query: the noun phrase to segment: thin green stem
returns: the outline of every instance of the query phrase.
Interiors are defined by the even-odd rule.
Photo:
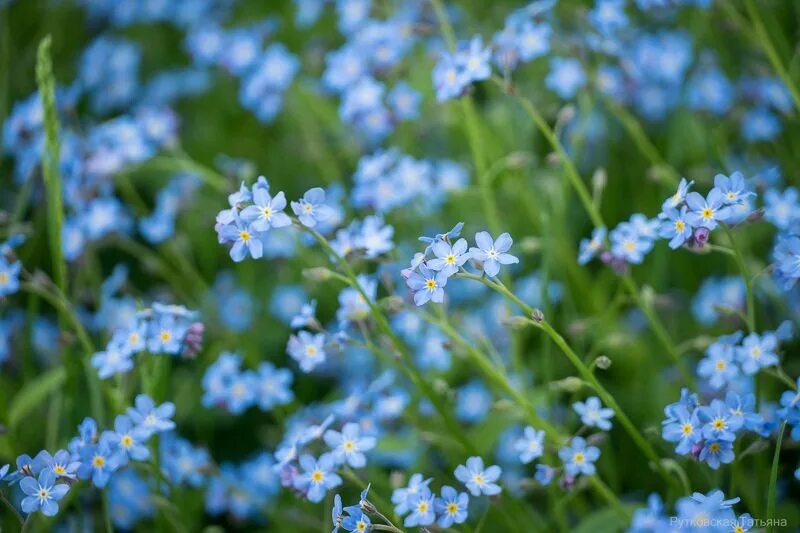
[[[755,306],[753,288],[751,278],[744,259],[743,255],[730,227],[723,224],[723,227],[730,241],[736,263],[745,283],[746,301],[747,308],[746,311],[746,323],[749,331],[753,333],[756,329]]]
[[[754,0],[745,0],[747,11],[752,23],[758,43],[764,51],[776,72],[782,80],[790,94],[796,109],[800,112],[800,92],[783,63],[774,45],[771,40],[770,35],[766,28]]]
[[[0,499],[9,509],[19,522],[21,526],[26,521],[16,508],[5,496],[4,492],[0,491]]]
[[[770,475],[770,480],[767,499],[767,513],[765,518],[770,519],[777,519],[775,514],[776,506],[777,482],[779,465],[779,461],[782,442],[787,423],[785,420],[781,425],[778,435]],[[774,532],[776,527],[774,523],[768,531]]]

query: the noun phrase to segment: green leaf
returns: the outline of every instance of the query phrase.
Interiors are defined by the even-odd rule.
[[[65,382],[66,374],[64,367],[58,367],[47,372],[28,382],[15,396],[10,406],[8,413],[8,426],[13,430],[35,409],[43,403],[47,396],[62,386]]]

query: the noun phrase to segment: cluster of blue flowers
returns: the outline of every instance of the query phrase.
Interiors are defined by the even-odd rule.
[[[635,510],[629,533],[647,533],[661,531],[668,531],[676,529],[691,531],[721,532],[725,531],[744,532],[751,531],[756,525],[756,520],[747,513],[743,513],[737,517],[733,510],[733,506],[741,501],[739,497],[727,499],[721,490],[716,489],[704,494],[696,492],[689,496],[679,499],[675,505],[676,515],[672,516],[667,515],[664,503],[658,494],[651,494],[646,508]]]
[[[275,407],[290,403],[294,397],[291,387],[293,376],[289,370],[277,368],[269,362],[262,362],[255,371],[241,369],[242,361],[240,355],[223,352],[205,372],[202,382],[204,392],[202,402],[207,407],[217,406],[225,409],[234,414],[241,414],[250,407],[256,405],[263,411],[268,411]]]
[[[178,305],[167,305],[156,302],[151,308],[136,312],[130,321],[115,330],[104,351],[98,352],[92,356],[92,364],[98,371],[99,376],[105,379],[117,374],[126,373],[133,369],[134,365],[133,355],[145,352],[155,356],[161,354],[193,358],[201,348],[203,339],[204,325],[197,321],[197,313]]]
[[[140,395],[126,413],[116,417],[113,430],[108,430],[98,433],[97,423],[91,418],[85,419],[79,426],[79,435],[71,440],[67,450],[58,450],[54,455],[43,449],[32,458],[25,453],[16,458],[16,468],[10,474],[8,464],[0,469],[0,479],[12,485],[18,483],[25,496],[21,503],[22,511],[29,514],[40,511],[47,516],[53,516],[59,512],[58,502],[67,494],[75,480],[90,480],[95,487],[102,488],[107,485],[115,472],[130,462],[143,461],[149,458],[150,450],[147,446],[149,439],[154,435],[174,429],[175,425],[171,419],[175,409],[173,404],[168,402],[157,406],[148,396]]]

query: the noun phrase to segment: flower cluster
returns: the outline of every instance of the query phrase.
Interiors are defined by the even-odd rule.
[[[241,369],[242,361],[240,355],[229,353],[222,353],[213,364],[208,367],[202,379],[203,393],[202,403],[207,407],[217,406],[225,409],[234,414],[240,414],[256,404],[262,411],[272,410],[275,406],[287,405],[295,398],[291,388],[293,376],[288,369],[277,368],[269,362],[262,362],[255,371]]]
[[[638,509],[634,512],[633,519],[627,533],[648,533],[654,531],[667,531],[671,528],[684,528],[694,531],[721,531],[726,530],[746,532],[751,530],[756,522],[747,512],[736,517],[732,507],[740,501],[739,497],[727,499],[721,490],[716,489],[704,494],[696,492],[689,496],[681,498],[675,504],[676,516],[667,516],[664,503],[659,495],[654,493],[649,496],[646,508]]]
[[[197,354],[202,345],[204,327],[202,323],[197,321],[197,313],[178,305],[167,305],[156,302],[152,308],[136,312],[129,322],[115,330],[104,351],[95,353],[92,357],[92,364],[98,371],[99,376],[105,379],[117,374],[129,372],[134,366],[133,356],[144,352],[154,355],[163,354],[190,358]]]

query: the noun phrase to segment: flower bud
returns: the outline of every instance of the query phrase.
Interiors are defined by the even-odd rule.
[[[596,367],[602,370],[607,370],[612,364],[612,360],[605,355],[600,355],[602,356],[597,357],[594,362]]]
[[[542,323],[545,319],[544,313],[539,309],[534,309],[532,313],[531,317],[534,321],[538,323]]]
[[[312,281],[323,282],[329,280],[332,276],[332,271],[325,267],[316,267],[312,268],[304,269],[302,273],[304,277]]]
[[[184,339],[182,357],[190,359],[195,358],[202,348],[204,335],[205,325],[201,322],[195,322],[190,325],[187,330]]]

